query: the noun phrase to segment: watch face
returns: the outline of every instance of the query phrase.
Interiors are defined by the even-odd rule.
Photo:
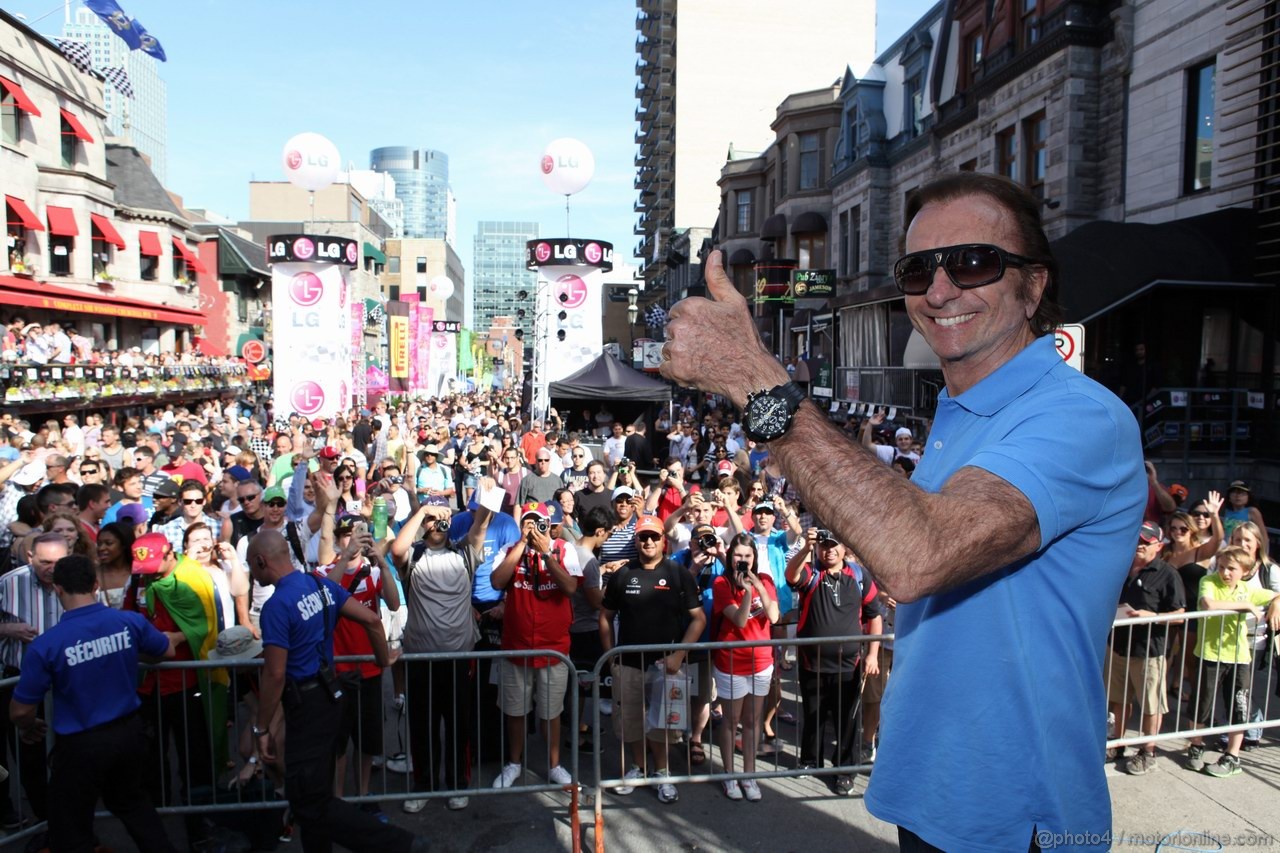
[[[786,431],[792,411],[785,400],[766,394],[755,398],[746,408],[745,415],[752,431],[766,440],[782,435]]]

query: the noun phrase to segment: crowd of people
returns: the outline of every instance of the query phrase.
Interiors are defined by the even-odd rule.
[[[19,315],[13,315],[4,325],[0,343],[0,363],[40,366],[76,365],[165,368],[205,366],[231,366],[243,363],[237,358],[205,355],[196,349],[180,352],[145,352],[138,346],[116,349],[98,346],[94,339],[70,322],[50,321],[45,323],[30,321]]]

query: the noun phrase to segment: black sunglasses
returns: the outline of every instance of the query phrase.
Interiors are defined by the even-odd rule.
[[[894,279],[899,290],[906,295],[921,295],[926,293],[933,282],[936,269],[941,266],[955,287],[966,289],[988,285],[1002,279],[1007,267],[1043,266],[1039,261],[1009,252],[992,244],[965,244],[936,248],[904,255],[894,265]]]
[[[1211,513],[1204,511],[1194,511],[1189,514],[1196,517],[1210,517]]]
[[[274,499],[265,502],[265,506],[276,508],[281,508],[287,506],[287,501],[279,499]]]
[[[648,541],[655,541],[662,538],[662,534],[651,532],[643,532],[636,535],[636,539],[641,542]]]

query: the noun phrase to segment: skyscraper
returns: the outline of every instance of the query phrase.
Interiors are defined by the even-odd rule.
[[[876,0],[799,0],[781,13],[777,0],[740,0],[730,5],[717,0],[637,0],[638,147],[635,186],[639,192],[636,255],[641,258],[645,282],[653,282],[666,267],[666,253],[673,230],[714,226],[720,201],[717,183],[729,149],[761,151],[773,140],[771,125],[777,107],[788,94],[821,88],[840,78],[848,65],[859,70],[874,60]],[[727,49],[740,61],[725,61]]]
[[[369,157],[373,171],[389,173],[395,180],[396,196],[403,202],[404,238],[440,239],[453,243],[453,235],[449,233],[449,223],[451,191],[448,180],[448,156],[443,152],[427,149],[416,149],[400,146],[375,148]]]
[[[151,169],[163,185],[167,180],[167,90],[165,81],[160,78],[157,60],[139,50],[133,50],[90,10],[81,7],[75,11],[75,20],[63,23],[63,38],[80,40],[90,48],[94,68],[100,70],[110,67],[124,68],[134,93],[132,98],[125,97],[109,82],[104,83],[104,98],[107,115],[107,133],[134,147],[149,158]]]
[[[494,316],[510,316],[516,327],[532,332],[533,295],[536,288],[536,273],[525,268],[525,242],[539,237],[537,222],[479,221],[475,237],[472,281],[473,307],[472,328],[482,335],[492,326]],[[519,309],[525,309],[529,314],[524,320],[516,319]],[[518,300],[517,293],[522,290],[528,293],[526,300]]]

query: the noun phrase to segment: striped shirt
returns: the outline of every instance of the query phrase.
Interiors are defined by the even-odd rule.
[[[46,588],[40,582],[33,568],[28,565],[16,569],[0,577],[0,621],[7,623],[24,623],[33,627],[39,636],[58,623],[64,611],[52,586]],[[6,667],[20,669],[26,643],[16,639],[6,639],[0,642],[0,662]]]
[[[635,543],[635,528],[638,516],[633,515],[626,525],[614,531],[600,546],[599,563],[603,564],[619,560],[629,560],[637,558],[638,554]]]

